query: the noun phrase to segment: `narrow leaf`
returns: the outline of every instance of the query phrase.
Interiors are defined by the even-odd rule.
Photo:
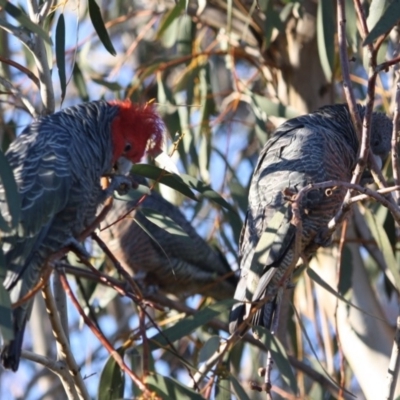
[[[191,240],[187,234],[182,228],[179,224],[178,224],[171,218],[167,215],[163,215],[155,210],[141,207],[140,210],[143,215],[151,222],[170,234],[172,235],[181,236]]]
[[[179,400],[183,399],[198,400],[204,400],[203,396],[188,387],[183,385],[175,379],[163,376],[156,373],[151,375],[146,378],[146,383],[150,390],[154,391],[156,393],[163,399],[174,399]]]
[[[159,333],[149,339],[151,349],[154,350],[161,347],[167,347],[170,342],[174,342],[191,333],[196,329],[204,325],[212,319],[217,317],[222,313],[230,309],[235,302],[233,299],[228,299],[213,304],[200,310],[195,314],[185,318],[169,328],[165,329],[162,333]]]
[[[245,400],[250,400],[250,398],[247,394],[245,390],[241,385],[237,379],[232,375],[231,374],[230,379],[238,399]]]
[[[14,178],[13,172],[9,165],[7,160],[4,154],[0,150],[0,179],[2,183],[5,194],[6,201],[7,201],[9,217],[6,222],[3,216],[0,215],[0,230],[7,232],[13,228],[17,226],[19,220],[21,204],[20,196]]]
[[[157,34],[157,39],[161,39],[160,38],[165,31],[180,15],[187,5],[187,0],[179,0],[176,4],[174,8],[173,8],[168,12],[166,14],[160,25],[160,27]]]
[[[52,44],[51,38],[49,36],[48,32],[44,31],[43,28],[31,21],[29,17],[19,8],[14,5],[10,2],[6,0],[0,0],[0,4],[8,14],[17,20],[23,27],[42,38],[46,42],[51,46]]]
[[[390,241],[383,226],[378,222],[376,218],[369,209],[365,208],[364,211],[365,219],[367,223],[372,235],[376,242],[378,247],[381,251],[385,260],[387,266],[393,277],[396,288],[400,291],[400,274],[398,270],[398,265],[396,261]]]
[[[112,91],[118,91],[122,89],[122,86],[117,82],[113,82],[107,81],[103,79],[96,78],[92,78],[93,82],[103,86]]]
[[[125,377],[119,366],[116,362],[114,358],[110,356],[107,361],[101,373],[99,382],[97,399],[102,400],[119,400],[123,398],[125,382]],[[125,350],[122,346],[116,350],[123,358]]]
[[[101,41],[106,49],[111,55],[115,56],[116,52],[110,39],[103,20],[100,9],[95,0],[88,0],[89,12],[90,18],[98,36]]]
[[[132,168],[132,172],[139,175],[158,181],[163,184],[172,188],[183,194],[193,200],[197,200],[196,196],[184,182],[182,178],[178,175],[164,170],[155,166],[150,165],[146,164],[135,164]]]
[[[325,76],[328,82],[331,82],[334,66],[335,43],[334,45],[336,29],[334,19],[333,17],[335,13],[332,1],[318,1],[317,22],[317,32],[318,50],[321,63]]]
[[[307,275],[316,283],[325,289],[340,300],[344,302],[350,306],[356,309],[364,314],[368,315],[371,317],[381,321],[385,321],[384,319],[380,318],[369,313],[357,306],[352,303],[345,298],[335,290],[325,281],[311,268],[309,266],[307,269]]]
[[[307,331],[297,310],[292,303],[292,307],[294,311],[297,318],[297,320],[300,325],[301,329],[312,352],[319,365],[324,372],[326,376],[333,384],[347,393],[352,394],[346,390],[347,389],[341,387],[335,380],[333,380],[325,368],[320,361],[312,343],[312,342],[307,333]]]
[[[396,25],[400,18],[400,0],[393,0],[389,1],[379,0],[374,0],[371,4],[370,10],[370,14],[368,18],[368,25],[370,32],[364,41],[363,45],[365,46],[372,43],[380,36],[384,34],[389,31]]]
[[[60,14],[57,24],[56,29],[56,41],[55,45],[56,49],[56,58],[60,82],[61,92],[61,101],[63,101],[65,97],[66,89],[66,82],[65,59],[65,23],[64,14]]]
[[[85,80],[81,70],[77,62],[75,62],[73,69],[73,81],[78,91],[80,98],[85,102],[89,100],[89,97]]]
[[[204,362],[208,360],[211,357],[218,351],[220,344],[220,337],[218,336],[212,336],[205,342],[199,353],[199,362]]]

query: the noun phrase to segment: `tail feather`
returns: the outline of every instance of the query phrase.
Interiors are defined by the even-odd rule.
[[[26,322],[26,313],[23,318],[22,323],[18,323],[18,327],[17,324],[18,320],[14,313],[14,339],[12,340],[4,346],[1,352],[1,362],[5,369],[10,369],[14,372],[18,370],[21,354],[22,345],[24,334]]]

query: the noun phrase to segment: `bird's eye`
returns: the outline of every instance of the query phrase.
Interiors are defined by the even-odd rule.
[[[126,153],[130,151],[132,147],[130,143],[128,143],[125,145],[124,152]]]

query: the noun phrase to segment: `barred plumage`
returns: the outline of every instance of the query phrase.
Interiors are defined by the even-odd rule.
[[[5,154],[12,169],[21,198],[21,214],[19,223],[16,229],[9,233],[2,233],[2,241],[7,270],[7,275],[3,285],[10,291],[13,303],[20,300],[37,284],[45,262],[51,254],[67,245],[75,238],[94,220],[97,208],[107,197],[110,193],[101,189],[100,182],[101,176],[112,171],[114,161],[122,156],[137,161],[144,153],[147,140],[156,135],[157,146],[160,145],[162,125],[158,118],[149,108],[137,106],[128,101],[109,103],[105,101],[96,101],[72,107],[33,122],[10,146]],[[1,355],[3,365],[15,371],[18,367],[25,324],[31,312],[32,300],[13,310],[13,315],[15,339],[4,346]],[[0,211],[5,218],[9,218],[5,198],[4,187],[0,184]],[[142,115],[154,117],[153,121],[140,121],[142,126],[132,126],[132,118],[135,120]],[[125,123],[124,129],[117,131],[113,128],[113,122],[122,119]],[[138,128],[141,136],[136,143],[135,133]],[[149,131],[143,133],[143,125]]]
[[[155,285],[164,292],[183,296],[198,293],[219,299],[232,298],[237,281],[224,257],[209,246],[197,233],[178,208],[167,201],[157,191],[153,191],[144,200],[137,209],[115,224],[102,231],[100,235],[125,269],[131,274],[139,276],[147,285]],[[159,215],[164,215],[174,221],[187,235],[170,233],[152,222],[140,211],[144,209],[153,210]],[[114,200],[113,206],[102,226],[108,226],[123,216],[136,205],[136,201]],[[146,180],[140,176],[132,175],[135,181],[143,185],[147,185]]]
[[[239,245],[241,254],[241,275],[234,298],[248,304],[238,303],[233,307],[230,316],[230,330],[232,334],[248,316],[251,308],[250,303],[261,300],[266,297],[270,299],[251,319],[250,324],[270,327],[274,306],[274,300],[286,270],[293,261],[294,249],[295,227],[291,224],[292,212],[290,206],[274,243],[274,248],[279,250],[270,253],[261,276],[257,276],[258,284],[254,292],[249,289],[249,275],[254,275],[250,269],[255,250],[262,234],[275,214],[285,203],[283,191],[289,189],[296,193],[309,184],[332,180],[349,181],[357,160],[358,142],[347,105],[334,105],[324,107],[313,113],[290,120],[278,127],[271,139],[266,143],[261,153],[252,178],[249,195],[249,206]],[[341,187],[334,190],[331,196],[326,196],[324,190],[312,190],[306,195],[300,205],[303,229],[302,234],[301,253],[309,258],[323,243],[319,242],[317,235],[337,213],[347,190]],[[374,154],[384,160],[389,153],[392,129],[392,122],[383,113],[373,113],[371,132],[371,148]],[[357,106],[362,118],[365,112],[365,107]]]

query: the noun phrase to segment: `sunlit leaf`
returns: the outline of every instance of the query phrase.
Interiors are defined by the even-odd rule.
[[[186,9],[188,0],[179,0],[173,8],[168,12],[166,14],[161,23],[158,31],[157,36],[158,39],[162,36],[165,31],[181,14],[184,9]]]
[[[370,32],[364,41],[363,45],[365,46],[372,43],[380,36],[391,30],[397,23],[400,19],[400,0],[373,0],[370,7],[370,11],[368,19],[368,25]]]
[[[377,243],[378,248],[382,251],[386,264],[393,277],[397,290],[400,290],[400,274],[398,269],[398,265],[395,258],[392,247],[386,232],[382,225],[379,223],[369,209],[365,208],[364,211],[364,216],[372,235]]]
[[[154,372],[153,374],[146,377],[146,384],[148,385],[149,389],[153,391],[157,394],[163,399],[169,399],[184,400],[188,399],[193,400],[204,400],[203,396],[176,380],[172,378],[163,376]]]
[[[316,273],[313,269],[309,267],[306,271],[307,271],[307,275],[316,283],[325,289],[340,300],[344,302],[348,305],[356,309],[362,313],[371,316],[371,317],[381,321],[384,321],[384,319],[378,317],[371,314],[367,312],[361,308],[355,305],[349,301],[334,289]]]
[[[182,227],[171,218],[167,215],[163,215],[155,210],[149,208],[145,208],[141,207],[140,212],[151,222],[156,225],[160,228],[172,235],[176,235],[178,236],[185,237],[189,240],[191,240],[186,232],[182,228]]]
[[[30,18],[19,8],[14,5],[10,2],[6,0],[0,0],[0,4],[8,14],[17,20],[21,25],[23,27],[32,32],[36,34],[49,44],[52,45],[51,37],[50,39],[48,32],[44,31],[42,27],[32,22]]]
[[[116,52],[112,43],[110,39],[103,20],[100,9],[95,0],[88,0],[89,12],[90,18],[98,36],[100,40],[103,44],[106,49],[111,55],[115,56]]]
[[[331,377],[325,368],[319,360],[318,356],[315,349],[314,350],[313,342],[310,338],[298,312],[296,308],[292,305],[293,308],[296,316],[297,317],[297,321],[300,325],[305,338],[313,354],[319,365],[324,372],[328,380],[334,384],[334,385],[342,390],[347,393],[353,395],[348,391],[344,388],[342,387],[333,379]]]
[[[182,15],[178,21],[178,27],[176,40],[177,50],[177,54],[184,56],[188,55],[192,53],[192,49],[194,37],[195,29],[195,24],[193,21],[191,16],[187,15]]]
[[[158,181],[174,189],[188,197],[192,199],[197,201],[195,194],[190,190],[188,186],[179,175],[166,171],[158,167],[146,164],[135,164],[132,168],[132,172],[139,175]]]
[[[101,373],[98,388],[97,399],[102,400],[119,400],[123,398],[125,382],[125,377],[119,366],[113,357],[110,355]],[[125,350],[122,346],[116,350],[120,356],[124,357]]]
[[[60,14],[56,27],[56,40],[55,44],[56,50],[56,58],[60,82],[61,92],[61,102],[65,98],[66,88],[66,81],[65,58],[65,23],[64,14]]]
[[[199,362],[204,362],[208,360],[211,356],[213,356],[216,351],[218,351],[220,344],[220,337],[218,336],[211,336],[204,344],[200,350],[199,355]]]

